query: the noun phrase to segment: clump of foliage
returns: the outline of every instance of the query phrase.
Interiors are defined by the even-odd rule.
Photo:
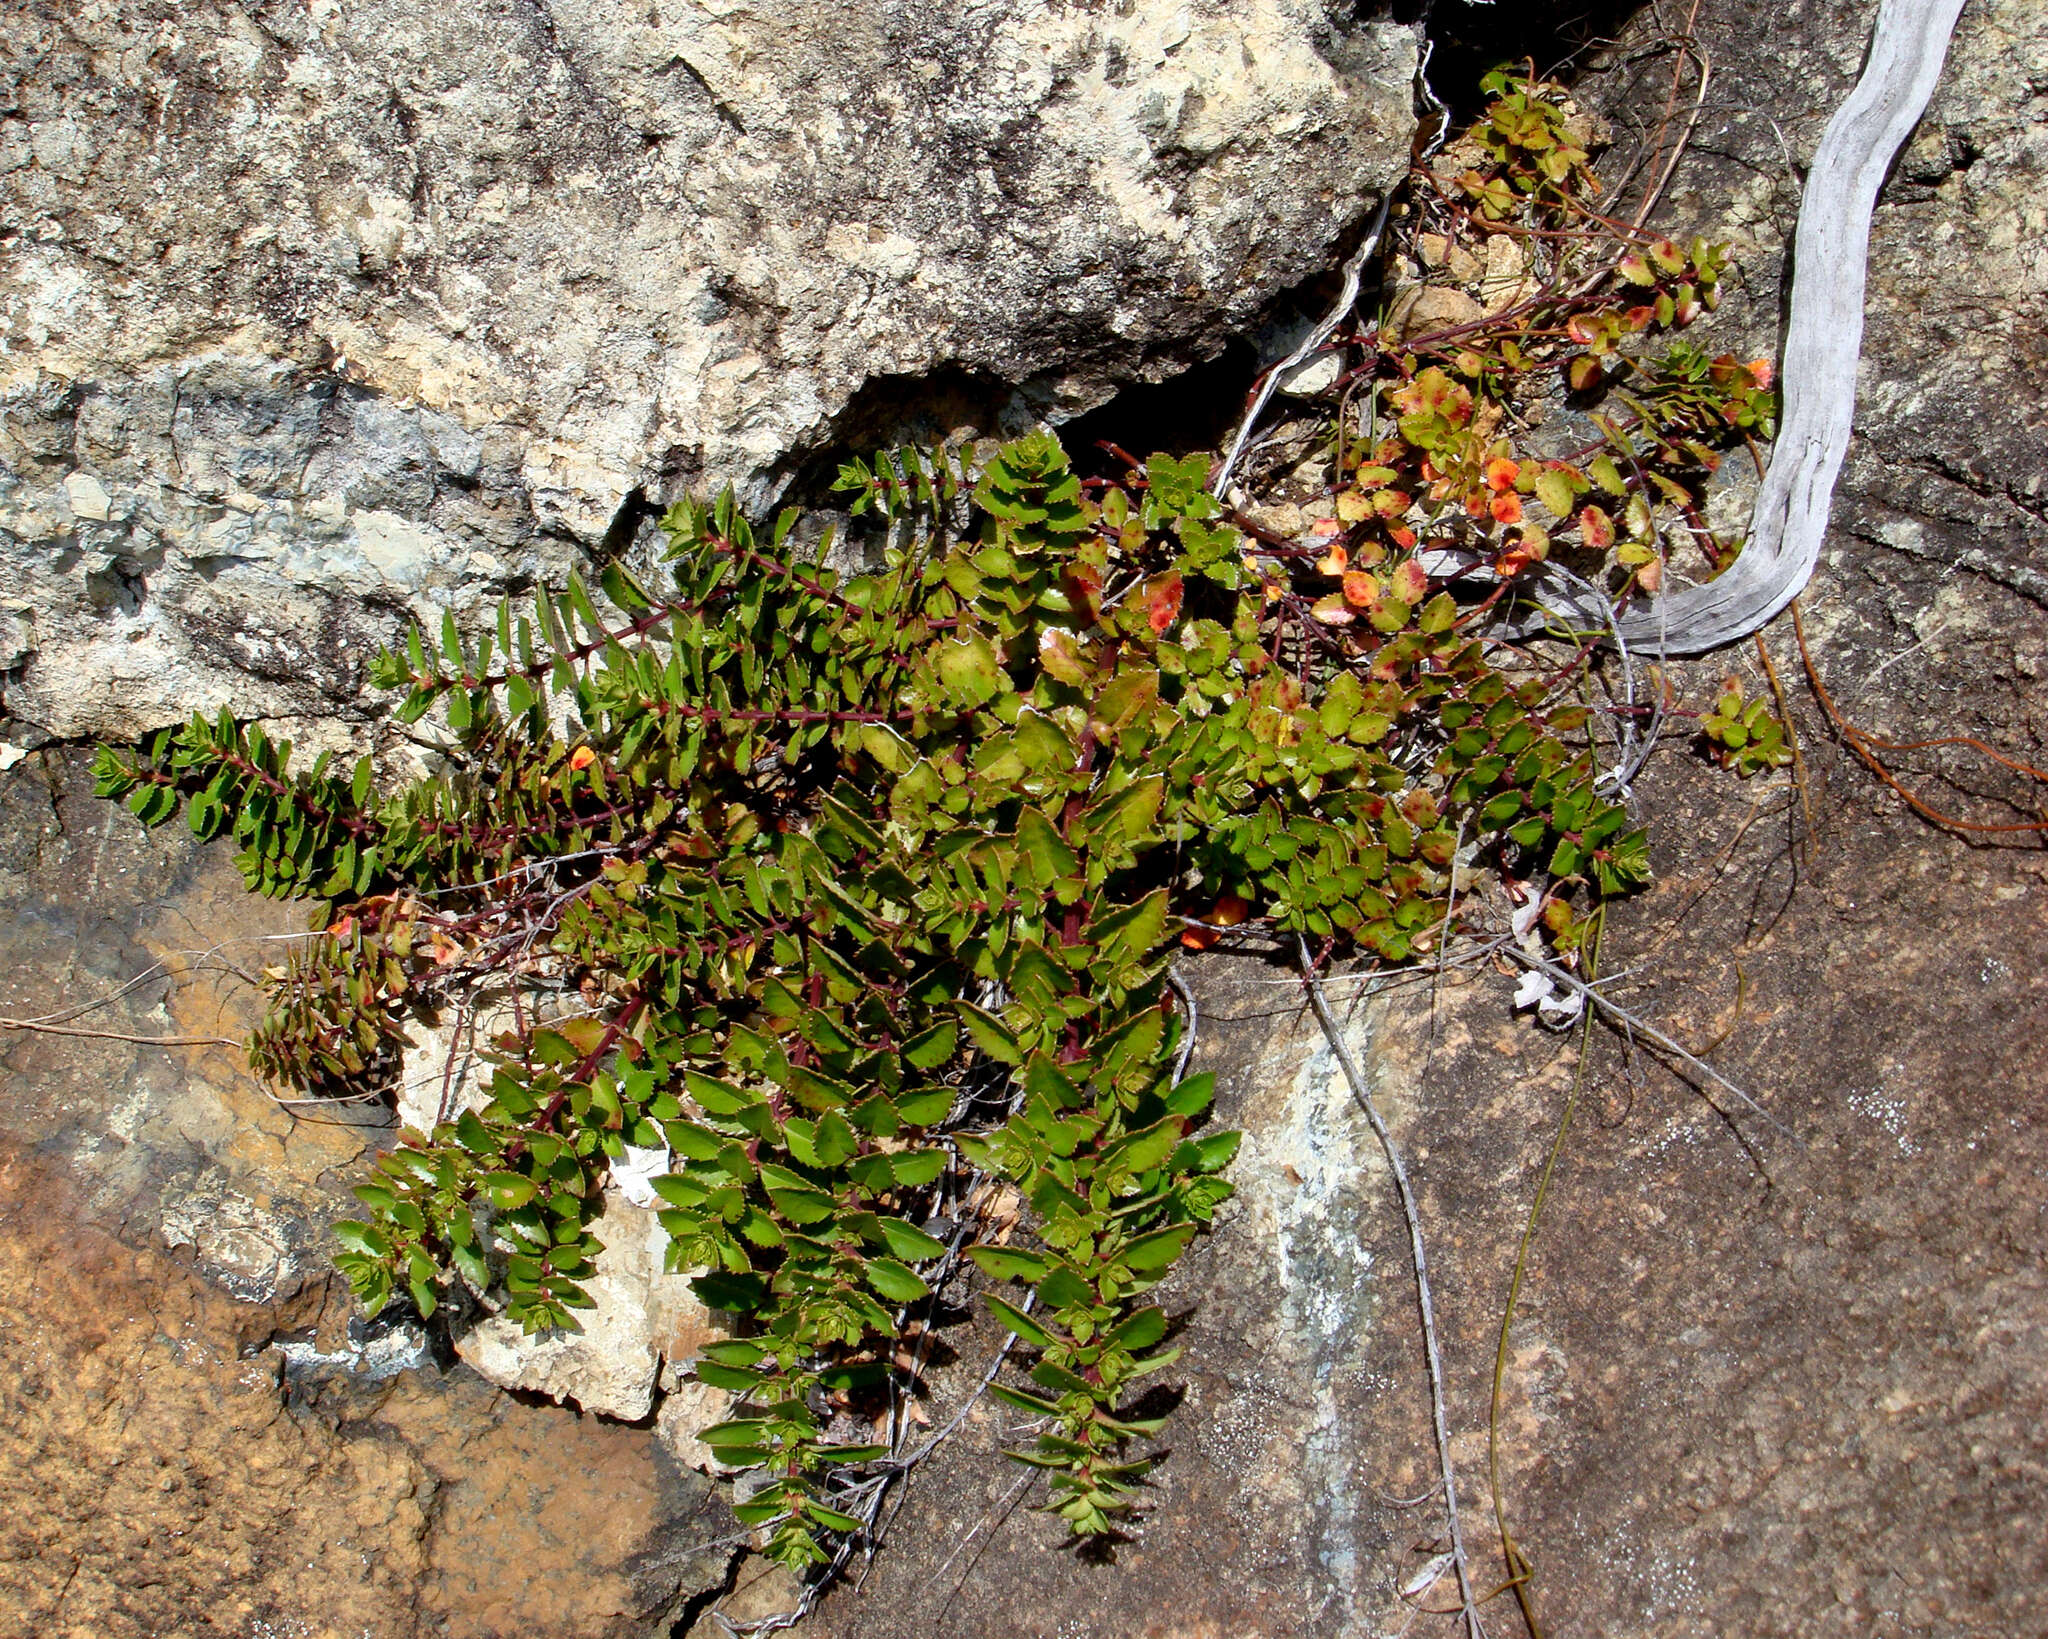
[[[1661,589],[1668,559],[1689,546],[1707,574],[1731,563],[1739,544],[1716,538],[1703,519],[1704,490],[1729,448],[1772,434],[1775,407],[1770,363],[1711,354],[1678,334],[1717,305],[1728,249],[1696,239],[1688,247],[1601,216],[1590,154],[1598,140],[1558,86],[1499,71],[1483,82],[1494,98],[1481,119],[1413,179],[1409,224],[1397,266],[1426,244],[1457,245],[1471,264],[1514,268],[1508,277],[1410,265],[1424,284],[1472,289],[1484,315],[1388,343],[1374,326],[1345,339],[1361,356],[1348,378],[1332,505],[1345,534],[1328,555],[1330,573],[1380,568],[1420,545],[1433,575],[1455,560],[1455,584],[1513,603],[1563,572],[1598,581],[1615,604]],[[1351,579],[1323,608],[1371,618],[1370,583]]]
[[[854,1415],[900,1382],[899,1340],[970,1265],[1026,1365],[992,1390],[1038,1426],[1029,1450],[1075,1534],[1102,1537],[1130,1516],[1155,1432],[1144,1385],[1176,1356],[1155,1289],[1223,1202],[1237,1135],[1208,1127],[1211,1079],[1176,1075],[1183,1035],[1170,964],[1239,923],[1396,963],[1434,952],[1448,931],[1459,863],[1548,880],[1561,953],[1579,927],[1565,899],[1625,893],[1648,879],[1644,836],[1601,785],[1580,686],[1587,645],[1547,668],[1486,638],[1500,603],[1558,551],[1625,594],[1654,585],[1668,519],[1697,530],[1694,485],[1729,440],[1768,426],[1759,372],[1683,349],[1637,361],[1622,340],[1683,325],[1712,296],[1722,253],[1628,240],[1591,285],[1577,274],[1478,326],[1366,351],[1345,385],[1329,522],[1309,541],[1277,538],[1208,493],[1206,460],[1158,455],[1084,481],[1055,436],[849,463],[839,481],[866,557],[803,536],[793,511],[758,532],[729,496],[667,513],[666,584],[652,588],[616,565],[476,631],[415,631],[373,668],[404,721],[444,728],[446,771],[386,791],[370,765],[292,767],[290,748],[224,716],[99,756],[98,787],[156,825],[182,810],[201,838],[233,833],[252,890],[316,901],[316,936],[268,980],[271,1006],[250,1050],[259,1070],[316,1095],[390,1071],[410,1007],[466,1007],[486,984],[511,993],[515,1020],[495,1041],[487,1099],[380,1156],[338,1260],[367,1308],[495,1301],[532,1331],[573,1326],[602,1243],[600,1207],[613,1166],[653,1151],[671,1262],[730,1326],[694,1367],[734,1408],[702,1436],[729,1466],[763,1473],[737,1511],[790,1566],[818,1565],[873,1522],[862,1481],[902,1457]],[[1506,80],[1441,207],[1489,233],[1565,221],[1595,185],[1550,87]],[[1524,446],[1539,377],[1595,430],[1591,446],[1544,457]],[[1015,1201],[1015,1234],[987,1206]]]
[[[1783,723],[1772,715],[1763,700],[1747,700],[1740,680],[1731,676],[1723,681],[1712,712],[1702,720],[1700,731],[1714,759],[1741,777],[1792,763],[1793,755]]]
[[[825,1439],[818,1408],[882,1374],[905,1316],[948,1251],[932,1207],[964,1172],[1009,1183],[1029,1205],[1032,1244],[969,1247],[985,1274],[1028,1291],[1035,1306],[985,1299],[1038,1357],[1008,1402],[1047,1423],[1034,1451],[1076,1532],[1102,1533],[1128,1509],[1141,1467],[1123,1449],[1158,1426],[1125,1403],[1173,1355],[1151,1291],[1223,1199],[1235,1135],[1202,1131],[1210,1081],[1172,1076],[1178,1029],[1166,984],[1183,911],[1235,894],[1275,927],[1401,959],[1435,939],[1459,836],[1616,887],[1641,878],[1641,836],[1592,787],[1592,758],[1566,740],[1585,712],[1495,670],[1455,602],[1407,560],[1389,566],[1369,623],[1330,625],[1266,595],[1192,464],[1157,457],[1119,482],[1084,487],[1051,434],[1034,434],[967,466],[951,503],[891,470],[851,469],[855,503],[926,524],[871,573],[842,576],[795,547],[791,514],[761,540],[729,500],[669,513],[673,586],[656,595],[611,569],[603,609],[579,581],[471,642],[452,627],[377,663],[409,721],[437,711],[456,745],[453,771],[381,797],[367,769],[290,771],[288,750],[234,724],[202,721],[100,762],[100,789],[160,822],[182,802],[202,837],[233,825],[252,887],[324,900],[327,931],[278,976],[257,1051],[271,1073],[310,1089],[369,1064],[394,1027],[395,1007],[505,973],[573,993],[580,1016],[531,1021],[500,1042],[488,1104],[383,1155],[341,1262],[370,1308],[401,1291],[431,1314],[455,1281],[498,1291],[530,1329],[570,1325],[601,1242],[595,1222],[609,1165],[631,1145],[673,1152],[659,1190],[676,1263],[736,1331],[696,1368],[742,1408],[704,1436],[728,1462],[774,1474],[742,1507],[792,1563],[819,1555],[818,1533],[856,1527],[828,1501],[830,1470],[884,1453]]]

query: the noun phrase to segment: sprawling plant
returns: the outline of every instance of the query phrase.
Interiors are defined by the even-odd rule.
[[[1351,384],[1372,412],[1338,441],[1325,536],[1279,539],[1209,495],[1204,458],[1127,460],[1120,477],[1082,480],[1047,431],[991,451],[899,452],[841,472],[855,539],[804,538],[791,511],[760,534],[729,497],[668,512],[665,584],[652,588],[616,565],[476,631],[416,631],[373,669],[404,722],[444,729],[443,771],[386,790],[370,765],[292,767],[290,748],[224,716],[99,757],[99,789],[156,825],[182,809],[201,838],[232,832],[252,890],[317,901],[314,938],[269,979],[270,1009],[250,1049],[262,1072],[316,1095],[393,1071],[411,1007],[472,1008],[488,986],[509,999],[484,1098],[380,1156],[338,1261],[367,1308],[495,1301],[532,1331],[572,1327],[601,1247],[599,1211],[613,1167],[653,1157],[672,1263],[730,1326],[694,1367],[734,1408],[702,1435],[729,1467],[762,1471],[737,1511],[789,1565],[821,1562],[865,1521],[846,1501],[891,1447],[850,1437],[964,1251],[1026,1371],[993,1391],[1037,1423],[1031,1449],[1074,1533],[1101,1536],[1131,1512],[1145,1467],[1143,1383],[1176,1355],[1154,1290],[1226,1197],[1237,1135],[1207,1127],[1211,1079],[1176,1075],[1183,1037],[1170,963],[1238,921],[1398,963],[1439,945],[1459,858],[1598,896],[1646,879],[1644,837],[1597,784],[1578,663],[1533,668],[1484,637],[1501,591],[1549,552],[1526,498],[1590,554],[1617,547],[1617,523],[1587,493],[1612,497],[1622,546],[1655,542],[1652,507],[1691,509],[1663,471],[1742,431],[1721,412],[1761,390],[1754,375],[1686,354],[1641,368],[1594,461],[1517,458],[1513,395],[1568,355],[1607,377],[1613,335],[1675,323],[1718,253],[1651,250],[1610,272],[1650,313],[1584,300],[1368,357]],[[1463,184],[1490,225],[1558,209],[1587,173],[1526,86],[1495,111],[1497,175]],[[1614,566],[1620,596],[1653,557]]]

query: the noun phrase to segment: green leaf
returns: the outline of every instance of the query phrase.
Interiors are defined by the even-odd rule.
[[[1193,1236],[1196,1225],[1181,1224],[1140,1236],[1126,1245],[1114,1260],[1133,1271],[1146,1272],[1162,1270],[1170,1266],[1179,1256]]]
[[[888,773],[900,775],[907,772],[917,760],[915,749],[899,734],[883,723],[865,723],[858,726],[856,737],[860,748],[878,765]]]
[[[1043,1255],[1016,1248],[990,1245],[975,1245],[967,1249],[968,1255],[984,1272],[997,1279],[1034,1282],[1043,1278],[1051,1267],[1050,1260]]]
[[[1099,1297],[1096,1291],[1072,1266],[1057,1262],[1036,1286],[1043,1303],[1055,1311],[1077,1306],[1093,1306]]]
[[[534,1199],[537,1189],[532,1179],[505,1170],[485,1174],[482,1184],[494,1207],[501,1212],[508,1212],[525,1205]]]
[[[715,1271],[694,1278],[691,1282],[692,1289],[707,1308],[737,1313],[753,1313],[762,1307],[768,1296],[767,1285],[758,1275]]]
[[[877,1235],[897,1257],[914,1262],[939,1257],[946,1251],[944,1243],[901,1219],[883,1216],[876,1220]]]
[[[857,1517],[831,1508],[814,1500],[807,1500],[804,1505],[805,1512],[812,1518],[829,1529],[845,1532],[851,1532],[865,1530],[865,1522]]]
[[[761,1102],[759,1095],[718,1079],[691,1070],[685,1072],[685,1085],[690,1095],[706,1113],[715,1116],[730,1116]]]
[[[951,1158],[949,1152],[941,1149],[892,1152],[888,1158],[889,1167],[896,1183],[906,1187],[918,1187],[932,1182],[944,1171]]]
[[[801,1225],[821,1222],[832,1217],[837,1208],[831,1195],[809,1186],[779,1187],[771,1183],[767,1189],[777,1211],[792,1222]],[[769,1169],[763,1168],[764,1175]]]
[[[1569,519],[1575,506],[1578,492],[1564,473],[1556,470],[1547,470],[1537,477],[1534,488],[1535,497],[1553,514],[1560,519]]]
[[[727,1339],[708,1345],[703,1350],[704,1357],[730,1367],[745,1367],[757,1365],[768,1357],[768,1351],[759,1345],[745,1340]]]
[[[763,1444],[772,1426],[763,1419],[739,1419],[711,1425],[699,1431],[696,1438],[716,1450],[735,1446]]]
[[[1242,1138],[1240,1132],[1220,1132],[1182,1143],[1172,1156],[1172,1166],[1177,1173],[1211,1174],[1222,1171],[1235,1156]]]
[[[1164,1311],[1155,1306],[1135,1310],[1110,1330],[1108,1336],[1123,1347],[1134,1352],[1151,1346],[1163,1338],[1167,1329],[1167,1323]]]
[[[917,1070],[928,1072],[936,1071],[951,1060],[958,1037],[958,1028],[952,1021],[942,1021],[905,1043],[902,1052],[903,1060]]]
[[[1032,1055],[1025,1068],[1023,1082],[1027,1098],[1044,1105],[1055,1111],[1080,1107],[1087,1102],[1086,1097],[1069,1076],[1046,1053],[1040,1052]]]
[[[973,710],[985,704],[1003,687],[1004,679],[993,647],[979,630],[969,630],[962,638],[937,645],[935,670],[947,700],[960,709]]]
[[[892,1302],[907,1304],[929,1295],[929,1288],[923,1280],[905,1265],[892,1258],[879,1257],[868,1260],[867,1279],[876,1291]]]
[[[1051,1347],[1055,1341],[1053,1335],[1039,1322],[1023,1310],[992,1294],[984,1294],[983,1301],[1000,1322],[1026,1342],[1041,1347]]]
[[[1112,1147],[1105,1159],[1113,1159],[1134,1173],[1147,1172],[1166,1159],[1179,1144],[1185,1123],[1180,1117],[1170,1116],[1147,1129],[1128,1136]]]
[[[958,1096],[954,1088],[941,1085],[900,1094],[894,1102],[903,1122],[913,1126],[928,1126],[944,1120],[954,1106]]]
[[[958,1011],[970,1035],[981,1052],[1000,1063],[1016,1066],[1023,1063],[1023,1053],[1016,1038],[1001,1021],[970,1003],[956,1000],[952,1004]]]
[[[1212,1072],[1202,1072],[1182,1079],[1165,1097],[1164,1103],[1167,1110],[1177,1115],[1192,1118],[1200,1115],[1214,1100],[1216,1075]]]
[[[370,1257],[382,1259],[391,1256],[391,1242],[381,1231],[366,1223],[350,1220],[341,1220],[332,1225],[335,1236],[345,1247]]]
[[[1055,1415],[1060,1410],[1057,1402],[1000,1384],[992,1383],[987,1390],[990,1394],[1014,1408],[1035,1416]]]
[[[652,601],[637,581],[617,562],[605,564],[600,573],[600,584],[608,600],[623,611],[637,613],[653,607]]]
[[[1027,806],[1020,816],[1015,837],[1019,850],[1032,867],[1038,885],[1043,888],[1074,874],[1079,866],[1078,857],[1059,835],[1049,820],[1035,808]]]
[[[694,1375],[709,1386],[736,1393],[748,1393],[760,1387],[762,1380],[757,1372],[727,1366],[708,1360],[698,1360],[693,1366]]]

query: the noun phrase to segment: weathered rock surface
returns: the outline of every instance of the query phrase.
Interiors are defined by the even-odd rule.
[[[663,1269],[669,1241],[654,1211],[631,1205],[617,1190],[608,1191],[597,1232],[605,1245],[586,1290],[594,1306],[579,1317],[581,1331],[529,1338],[515,1322],[496,1316],[483,1321],[456,1339],[456,1352],[483,1377],[503,1387],[529,1390],[616,1419],[635,1422],[651,1414],[665,1363],[684,1364],[718,1333],[684,1277]],[[705,1409],[693,1383],[689,1397],[693,1411]]]
[[[1668,1069],[1599,1036],[1508,1341],[1500,1425],[1501,1495],[1546,1631],[1618,1636],[1907,1636],[2048,1631],[2048,1241],[2039,1180],[2048,1172],[2048,1082],[2034,1022],[2048,998],[2047,874],[2037,839],[1948,837],[1913,816],[1827,732],[1787,629],[1765,639],[1794,705],[1815,824],[1786,777],[1740,783],[1695,759],[1679,729],[1637,782],[1661,883],[1613,917],[1604,961],[1621,999],[1712,1059],[1798,1137],[1722,1117]],[[997,1413],[966,1424],[959,1467],[928,1466],[864,1590],[828,1601],[816,1627],[834,1635],[933,1635],[1295,1636],[1447,1631],[1399,1595],[1445,1546],[1404,1232],[1381,1165],[1278,965],[1209,956],[1191,974],[1209,1021],[1198,1061],[1223,1072],[1222,1120],[1247,1128],[1237,1213],[1175,1276],[1187,1390],[1148,1521],[1105,1567],[1076,1562],[997,1456]],[[2048,405],[2042,390],[2048,292],[2039,179],[2048,158],[2048,14],[2024,0],[1968,7],[1942,90],[1879,206],[1862,406],[1824,569],[1804,601],[1815,662],[1854,722],[1893,741],[1971,733],[2042,768],[2048,646]],[[1533,1193],[1573,1079],[1573,1042],[1509,1014],[1510,977],[1395,990],[1358,1014],[1372,1080],[1415,1172],[1430,1240],[1467,1537],[1482,1591],[1505,1576],[1486,1487],[1489,1398],[1501,1311]],[[1692,27],[1715,72],[1696,138],[1659,220],[1738,241],[1749,294],[1724,306],[1712,338],[1746,357],[1770,351],[1802,157],[1859,66],[1871,5],[1705,0]],[[2008,824],[2040,815],[2040,790],[1956,748],[1894,757],[1910,785],[1944,810]],[[1580,92],[1625,129],[1657,130],[1673,64],[1646,13]],[[1673,680],[1702,701],[1725,670],[1770,696],[1752,649],[1711,658]],[[1521,1632],[1510,1599],[1486,1607],[1490,1632]],[[1441,1581],[1416,1600],[1453,1602]]]
[[[1753,1149],[1667,1070],[1600,1037],[1508,1338],[1500,1427],[1501,1494],[1548,1631],[1631,1636],[1905,1636],[2048,1631],[2048,1235],[2048,1088],[2036,1042],[2048,971],[2042,853],[1932,832],[1829,738],[1781,631],[1766,640],[1794,700],[1813,815],[1783,777],[1737,784],[1669,741],[1639,783],[1662,881],[1613,920],[1605,962],[1626,1002],[1711,1056],[1802,1141],[1739,1122]],[[64,1176],[5,1175],[29,1206],[1,1221],[3,1382],[42,1389],[0,1420],[0,1494],[18,1498],[0,1586],[38,1633],[416,1631],[628,1634],[691,1583],[683,1550],[728,1528],[659,1451],[659,1435],[520,1401],[362,1349],[355,1372],[291,1364],[350,1356],[336,1321],[292,1306],[321,1255],[319,1227],[373,1132],[290,1122],[242,1078],[232,1055],[7,1036],[0,1129]],[[1066,1555],[1024,1472],[1000,1458],[1007,1414],[985,1401],[916,1482],[864,1587],[828,1599],[812,1630],[849,1635],[1312,1636],[1402,1631],[1402,1590],[1442,1547],[1404,1232],[1370,1138],[1278,965],[1211,956],[1194,965],[1225,1121],[1246,1129],[1237,1203],[1171,1283],[1185,1392],[1148,1519],[1107,1566]],[[1864,406],[1829,558],[1806,603],[1815,661],[1859,724],[1895,740],[1970,732],[2045,767],[2040,690],[2048,668],[2048,445],[2042,438],[2048,279],[2039,177],[2048,158],[2048,17],[2022,0],[1969,9],[1947,80],[1878,213]],[[1476,1580],[1498,1585],[1484,1439],[1498,1323],[1532,1193],[1573,1078],[1571,1042],[1508,1015],[1509,980],[1399,990],[1359,1009],[1353,1027],[1423,1193]],[[0,1009],[19,1016],[131,974],[138,942],[162,952],[279,926],[174,835],[145,840],[41,756],[1,772]],[[1769,350],[1801,156],[1858,66],[1868,5],[1705,0],[1695,27],[1716,71],[1691,155],[1674,176],[1661,221],[1738,240],[1750,298],[1725,305],[1714,335],[1746,356]],[[500,509],[506,579],[566,562],[576,492],[525,487],[535,428],[568,426],[575,391],[521,387],[528,408],[468,431],[508,454],[422,502],[360,504],[412,519],[445,505]],[[2039,813],[2038,793],[1955,750],[1899,758],[1908,780],[1944,808],[2005,821]],[[855,378],[768,456],[666,443],[636,484],[717,471],[768,475],[865,406]],[[1655,130],[1671,66],[1643,22],[1584,93],[1618,124]],[[352,427],[357,405],[413,414],[396,374],[349,385],[291,352],[276,413],[328,380],[325,426]],[[232,1007],[192,984],[129,997],[112,1028],[235,1033]],[[314,664],[293,660],[247,698],[266,709],[334,710],[346,690],[295,692]],[[995,1338],[968,1332],[929,1410],[942,1420],[976,1379]],[[190,1445],[206,1501],[171,1514],[149,1486]],[[241,662],[161,637],[140,654],[196,653],[178,686],[203,691]],[[99,508],[61,439],[32,482]],[[1745,652],[1676,677],[1702,699],[1724,666],[1768,687]],[[344,286],[379,313],[404,295],[390,271]],[[0,618],[0,654],[24,654],[42,626]],[[610,476],[588,487],[593,528],[618,490]],[[763,1614],[789,1592],[766,1582],[742,1594]],[[373,1564],[304,1552],[313,1540],[368,1553]],[[203,1285],[154,1248],[183,1240]],[[276,1330],[291,1350],[235,1358]],[[683,1448],[679,1400],[656,1417]],[[452,579],[391,597],[454,596]]]
[[[402,612],[463,611],[629,541],[641,500],[733,481],[758,505],[834,438],[883,435],[906,388],[946,381],[986,425],[1071,413],[1205,356],[1326,258],[1403,163],[1411,129],[1412,32],[1330,0],[1194,0],[1169,7],[988,0],[937,9],[916,0],[667,0],[631,9],[576,0],[7,1],[0,17],[0,663],[11,713],[54,734],[124,734],[228,702],[245,715],[329,717],[354,702],[366,658]]]
[[[122,1040],[0,1031],[0,1639],[286,1639],[502,1639],[533,1634],[629,1639],[666,1635],[690,1599],[724,1578],[728,1554],[699,1548],[730,1531],[730,1515],[708,1483],[676,1466],[656,1432],[501,1393],[460,1364],[444,1370],[418,1327],[364,1330],[329,1265],[328,1224],[354,1207],[346,1189],[391,1119],[380,1109],[332,1105],[295,1115],[271,1102],[229,1045],[159,1049]],[[289,913],[246,896],[225,853],[199,851],[180,827],[146,835],[122,809],[91,800],[81,757],[53,749],[0,772],[0,1017],[45,1016],[143,979],[111,1005],[57,1023],[117,1035],[233,1037],[248,1026],[252,994],[222,962],[258,966]]]

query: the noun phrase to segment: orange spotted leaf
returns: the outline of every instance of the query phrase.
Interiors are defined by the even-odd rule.
[[[1146,583],[1146,606],[1150,629],[1156,634],[1163,633],[1179,616],[1183,598],[1183,578],[1178,572],[1170,572],[1154,577]]]

